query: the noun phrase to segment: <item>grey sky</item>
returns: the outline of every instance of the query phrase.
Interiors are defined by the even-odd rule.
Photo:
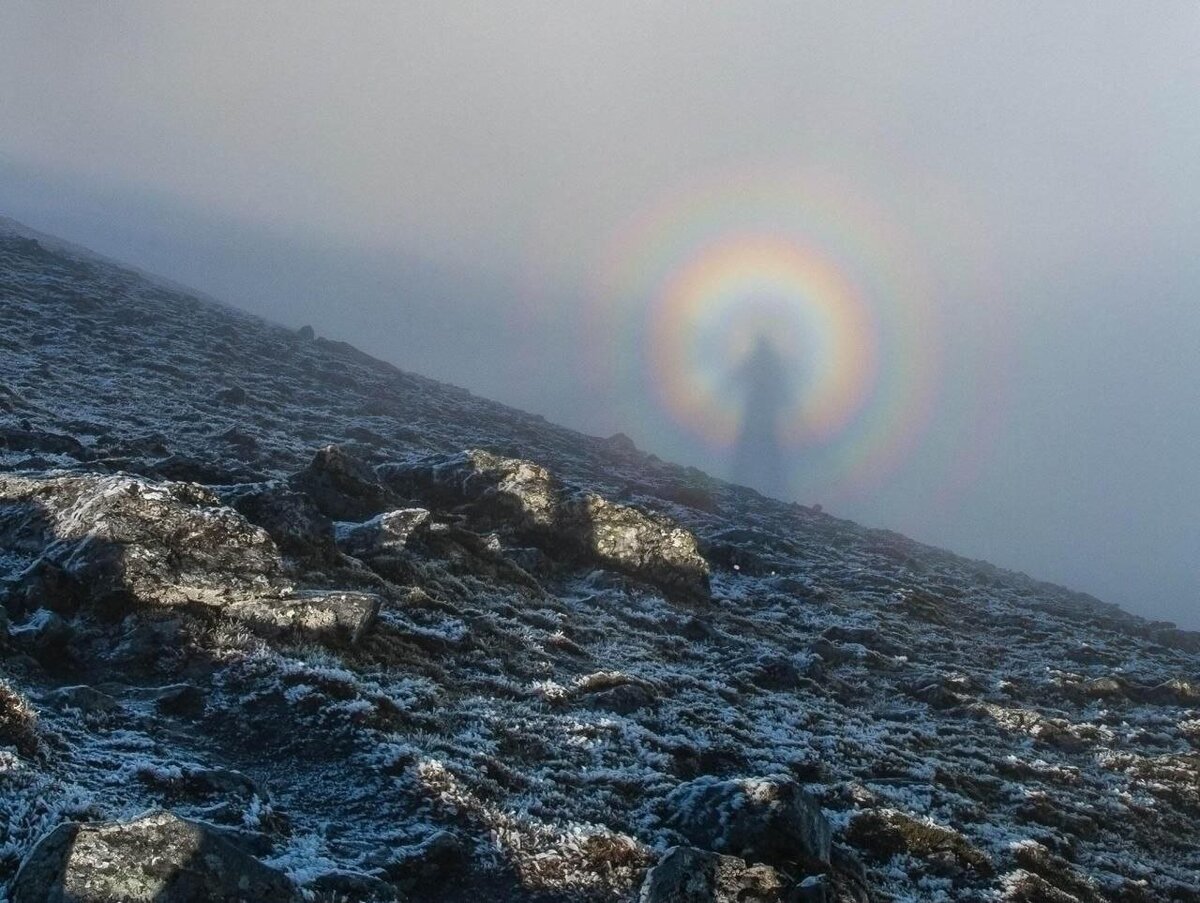
[[[1200,627],[1200,302],[1200,6],[1194,3],[796,3],[62,4],[8,0],[0,19],[0,212],[190,284],[270,317],[351,341],[393,361],[598,434],[623,429],[647,449],[721,473],[721,453],[657,422],[630,394],[650,391],[635,380],[605,382],[578,364],[594,337],[578,310],[593,304],[604,251],[642,210],[735,173],[800,171],[853,187],[900,236],[937,312],[945,352],[930,426],[909,456],[870,494],[827,496],[816,479],[799,479],[801,500],[1098,594],[1138,612]],[[975,463],[952,496],[941,498],[949,464],[969,454]]]

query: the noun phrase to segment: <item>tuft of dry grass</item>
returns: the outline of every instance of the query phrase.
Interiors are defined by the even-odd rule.
[[[40,747],[40,740],[36,713],[24,697],[6,682],[0,680],[0,744],[13,746],[18,754],[27,758],[36,755]]]
[[[886,858],[898,853],[904,853],[923,858],[942,853],[950,854],[964,867],[970,867],[983,876],[992,874],[992,865],[986,854],[974,847],[960,834],[955,831],[914,818],[894,810],[875,810],[859,814],[851,821],[845,837],[850,843],[879,857]]]

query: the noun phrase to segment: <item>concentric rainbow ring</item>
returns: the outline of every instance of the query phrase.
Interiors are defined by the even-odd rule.
[[[699,439],[716,459],[729,451],[736,438],[743,400],[730,378],[758,335],[765,334],[796,371],[795,396],[780,424],[782,441],[794,451],[799,487],[817,489],[825,499],[857,495],[880,485],[915,452],[935,410],[942,346],[940,325],[918,262],[921,258],[880,211],[844,182],[823,171],[781,175],[758,172],[722,177],[707,185],[690,187],[647,209],[618,231],[603,258],[585,329],[595,355],[589,368],[597,393],[626,401],[620,420],[681,446]]]
[[[734,376],[760,337],[765,337],[796,368],[795,385],[786,387],[791,402],[780,421],[780,439],[789,446],[829,441],[843,430],[868,400],[876,376],[878,343],[871,315],[855,285],[814,250],[776,235],[729,237],[704,250],[669,277],[656,304],[649,308],[647,352],[654,377],[651,384],[665,408],[700,439],[725,448],[735,441],[745,400]]]

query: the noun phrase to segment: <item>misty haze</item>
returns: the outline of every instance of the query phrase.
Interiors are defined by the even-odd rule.
[[[73,901],[296,900],[1199,900],[1200,564],[1200,7],[1192,3],[743,3],[71,3],[15,1],[0,5],[0,776],[14,775],[0,817],[0,899]],[[151,876],[85,889],[113,855],[171,863]]]
[[[1198,625],[1200,522],[1198,363],[1200,270],[1197,263],[1200,120],[1192,101],[1200,76],[1192,4],[1167,4],[1149,17],[1122,3],[1078,11],[998,5],[985,17],[941,3],[887,11],[851,6],[698,11],[685,5],[617,6],[603,15],[522,6],[411,11],[208,12],[80,7],[63,16],[34,3],[5,9],[5,101],[0,205],[6,215],[290,324],[307,324],[397,363],[593,433],[626,432],[647,449],[727,477],[730,447],[719,426],[698,426],[661,394],[668,379],[703,381],[709,374],[662,374],[648,330],[665,283],[715,244],[759,233],[810,251],[851,285],[880,344],[865,401],[821,438],[788,448],[796,499],[1078,587],[1148,615]],[[675,328],[702,331],[721,300],[695,297]],[[781,285],[797,308],[826,302],[811,285]]]

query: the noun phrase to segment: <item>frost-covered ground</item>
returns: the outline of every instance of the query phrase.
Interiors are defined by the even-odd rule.
[[[673,843],[668,794],[693,778],[785,776],[818,797],[845,863],[861,859],[873,900],[1200,900],[1200,636],[1139,619],[1084,595],[720,482],[638,452],[627,440],[591,438],[368,358],[351,347],[267,323],[88,256],[0,231],[0,470],[32,479],[0,494],[0,576],[10,584],[0,709],[0,887],[5,889],[34,842],[61,820],[125,820],[155,806],[211,823],[320,899],[634,899],[646,869]],[[176,561],[202,533],[120,539],[126,595],[78,595],[54,609],[56,582],[28,577],[77,527],[47,494],[34,524],[26,494],[63,472],[116,475],[87,491],[151,495],[173,480],[208,485],[216,495],[181,500],[181,525],[232,504],[271,535],[255,533],[254,574],[276,593],[341,590],[373,594],[380,611],[354,642],[262,629],[209,574],[194,579],[210,595],[179,599],[155,582],[189,570]],[[471,448],[543,465],[571,498],[598,498],[694,535],[711,593],[681,593],[593,536],[559,548],[524,483],[480,498],[437,482]],[[310,468],[317,450],[334,443],[366,471]],[[243,499],[250,490],[297,507],[276,520]],[[484,503],[518,497],[531,527]],[[389,526],[355,527],[396,509]]]

